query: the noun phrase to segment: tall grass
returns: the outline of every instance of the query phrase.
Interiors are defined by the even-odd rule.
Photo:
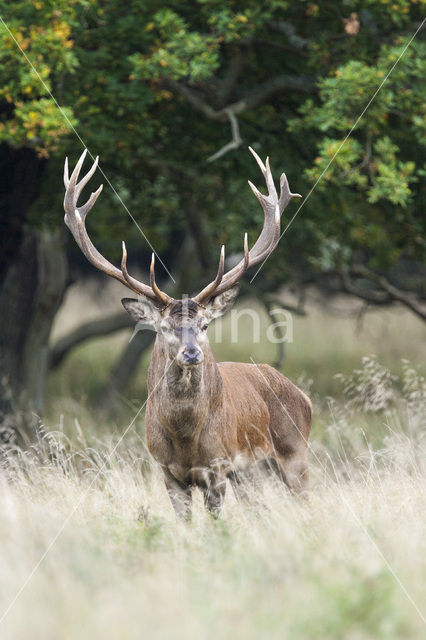
[[[425,629],[420,610],[426,601],[425,472],[425,440],[422,425],[426,395],[424,379],[406,362],[395,375],[374,358],[365,358],[356,371],[340,379],[341,399],[318,399],[310,453],[312,495],[308,505],[294,500],[273,475],[250,487],[250,503],[239,503],[229,486],[222,517],[215,522],[205,513],[200,495],[195,491],[192,523],[176,522],[156,464],[150,459],[141,436],[142,416],[122,440],[119,434],[98,436],[77,421],[67,436],[62,429],[40,433],[39,441],[29,452],[11,451],[3,455],[0,476],[0,588],[1,612],[13,604],[0,624],[0,636],[8,640],[68,639],[213,638],[375,639],[423,638]]]

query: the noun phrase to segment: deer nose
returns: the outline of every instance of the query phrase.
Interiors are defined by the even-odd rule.
[[[183,354],[184,361],[188,363],[189,364],[196,364],[200,362],[201,360],[201,351],[198,347],[194,346],[187,346],[184,350],[182,356]]]

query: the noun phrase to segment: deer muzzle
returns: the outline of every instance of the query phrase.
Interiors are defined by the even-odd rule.
[[[179,365],[181,366],[191,366],[198,365],[202,363],[204,359],[204,355],[202,351],[198,346],[193,344],[185,345],[180,351],[177,358]]]

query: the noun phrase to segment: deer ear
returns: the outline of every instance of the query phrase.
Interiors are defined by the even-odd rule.
[[[151,326],[156,326],[161,320],[161,315],[159,309],[149,300],[141,296],[139,299],[123,298],[121,301],[123,306],[131,317],[136,323],[141,322]]]
[[[206,308],[209,320],[217,318],[223,315],[231,309],[239,292],[239,285],[237,285],[232,288],[213,298],[208,304]]]

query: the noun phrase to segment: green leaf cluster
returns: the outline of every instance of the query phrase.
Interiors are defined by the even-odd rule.
[[[426,120],[426,88],[424,82],[426,71],[426,48],[423,42],[414,42],[408,50],[406,41],[391,47],[383,46],[374,65],[352,60],[336,69],[330,75],[319,82],[319,104],[310,99],[299,109],[303,119],[294,119],[289,126],[296,132],[311,127],[329,135],[319,138],[317,145],[318,155],[315,159],[315,166],[306,170],[306,174],[310,181],[319,181],[319,189],[329,188],[329,183],[351,186],[365,192],[369,203],[375,203],[382,200],[406,207],[412,195],[411,185],[422,175],[423,160],[420,154],[420,146],[425,144],[424,132]],[[418,155],[412,147],[407,154],[405,132],[409,133],[419,147]],[[351,133],[351,138],[329,137],[330,133],[337,135]],[[414,158],[405,161],[400,158]],[[392,70],[394,64],[399,65]]]
[[[216,38],[191,30],[185,20],[175,12],[170,9],[164,9],[154,14],[153,20],[146,25],[145,30],[152,33],[153,43],[147,54],[137,53],[129,57],[134,66],[134,76],[142,80],[157,78],[171,78],[176,79],[185,78],[192,82],[210,77],[216,70],[218,66],[218,43]]]
[[[76,8],[88,4],[85,0],[58,1],[52,2],[19,0],[11,5],[3,0],[0,3],[0,9],[4,22],[0,24],[0,140],[16,147],[25,146],[34,149],[40,157],[48,157],[52,151],[58,150],[61,139],[68,134],[72,126],[77,123],[70,106],[64,104],[62,113],[57,108],[56,99],[60,97],[60,86],[69,74],[73,73],[78,65],[78,60],[73,47],[72,29],[76,24]],[[57,98],[51,96],[52,90]]]
[[[102,167],[117,192],[106,189],[87,222],[100,248],[112,258],[120,253],[118,237],[140,247],[141,236],[117,197],[121,198],[157,249],[171,265],[185,236],[191,234],[200,245],[199,254],[213,265],[217,259],[216,247],[225,241],[228,253],[241,250],[243,232],[247,230],[252,243],[262,223],[262,214],[246,183],[248,178],[263,189],[262,179],[246,148],[249,144],[263,157],[269,154],[274,174],[286,171],[292,190],[309,196],[256,283],[271,290],[290,280],[307,281],[357,260],[389,273],[402,260],[418,265],[424,258],[425,47],[421,34],[403,51],[424,15],[425,0],[356,0],[292,3],[281,0],[195,0],[130,0],[126,4],[116,0],[18,0],[12,4],[0,0],[0,12],[18,44],[0,24],[0,141],[17,148],[31,148],[40,158],[48,158],[41,196],[32,219],[44,220],[48,210],[61,222],[61,167],[65,154],[75,161],[82,147],[72,130],[72,125],[93,155],[100,154]],[[210,164],[206,160],[230,141],[232,135],[226,109],[235,108],[243,144]],[[293,203],[285,214],[287,221],[297,211]],[[24,53],[37,70],[35,74]]]

